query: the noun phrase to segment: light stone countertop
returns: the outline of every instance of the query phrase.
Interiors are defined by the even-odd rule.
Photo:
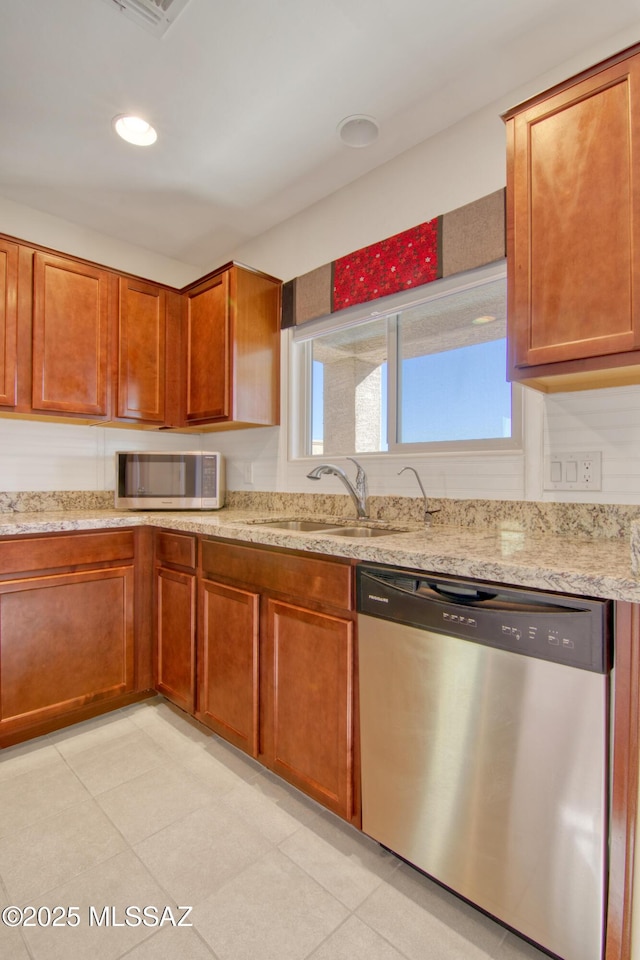
[[[252,543],[387,564],[546,590],[613,599],[640,602],[640,582],[633,574],[629,540],[533,534],[506,524],[489,529],[470,529],[460,525],[435,524],[428,530],[416,523],[370,521],[373,525],[401,527],[409,532],[367,539],[340,537],[326,533],[289,531],[261,525],[259,519],[295,518],[297,514],[225,508],[217,512],[121,512],[109,509],[0,513],[0,536],[103,529],[149,525]],[[339,524],[348,523],[348,518],[329,518]]]

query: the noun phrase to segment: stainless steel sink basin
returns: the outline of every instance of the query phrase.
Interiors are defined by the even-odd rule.
[[[352,524],[337,525],[336,522],[290,519],[280,519],[276,520],[258,520],[253,522],[258,525],[280,530],[326,533],[333,536],[364,539],[374,537],[391,535],[409,532],[405,530],[385,527],[363,526]]]
[[[300,531],[320,531],[329,529],[333,529],[334,525],[326,522],[301,520],[272,520],[268,521],[256,521],[262,526],[271,526],[278,529]]]
[[[336,527],[324,531],[334,536],[340,536],[354,538],[366,538],[391,535],[409,532],[405,530],[382,528],[349,526],[343,527]]]

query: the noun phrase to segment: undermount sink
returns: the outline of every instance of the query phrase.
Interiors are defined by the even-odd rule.
[[[367,538],[381,536],[388,536],[401,533],[405,533],[409,531],[395,529],[370,527],[348,526],[343,527],[335,527],[325,531],[330,533],[334,536],[340,536],[354,538]]]
[[[334,524],[318,521],[296,520],[262,520],[257,522],[262,526],[271,526],[278,529],[301,531],[320,531],[334,528]]]
[[[338,525],[334,522],[290,519],[280,519],[278,520],[259,520],[254,522],[259,525],[281,530],[326,533],[333,536],[355,538],[368,538],[380,536],[386,536],[408,532],[406,530],[350,524]]]

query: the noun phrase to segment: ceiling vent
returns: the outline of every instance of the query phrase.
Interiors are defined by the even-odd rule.
[[[110,6],[157,36],[162,36],[186,6],[190,0],[105,0]]]

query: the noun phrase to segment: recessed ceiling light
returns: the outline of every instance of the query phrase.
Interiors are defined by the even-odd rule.
[[[490,323],[495,321],[497,317],[489,315],[481,316],[475,318],[471,321],[473,325],[482,325]]]
[[[337,131],[342,142],[351,147],[359,148],[368,146],[377,139],[379,132],[379,127],[377,121],[373,117],[365,115],[354,115],[345,118],[338,124]]]
[[[137,145],[144,146],[153,144],[157,138],[157,132],[149,123],[140,117],[123,115],[119,115],[113,119],[113,125],[119,136],[128,142]]]

